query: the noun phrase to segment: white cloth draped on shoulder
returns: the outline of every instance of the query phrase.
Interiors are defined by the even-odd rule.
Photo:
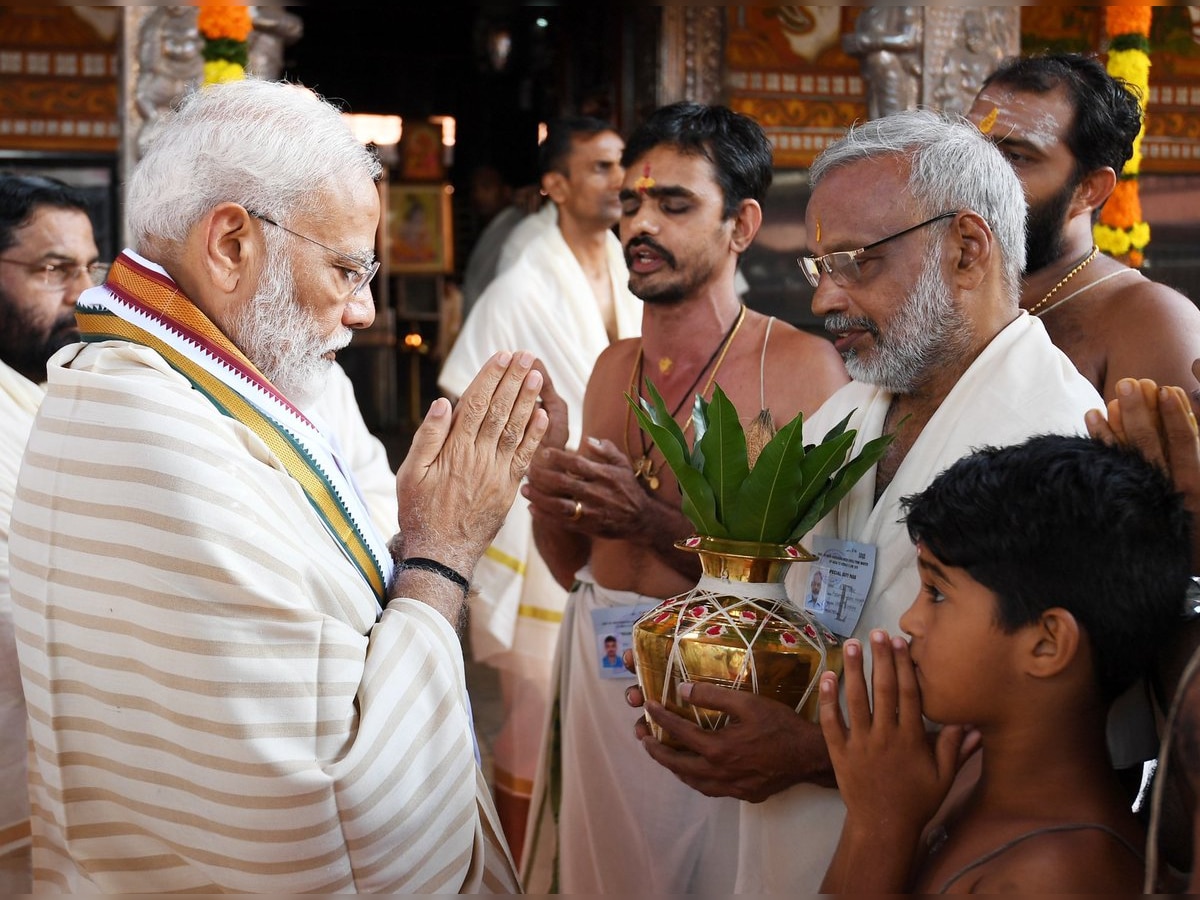
[[[459,397],[492,354],[500,350],[531,350],[542,360],[569,412],[568,448],[576,448],[581,438],[583,396],[596,359],[610,342],[587,277],[557,227],[549,228],[528,245],[515,264],[492,281],[468,319],[439,375],[440,388]],[[485,662],[516,647],[529,656],[549,658],[553,650],[566,592],[553,581],[534,547],[527,501],[519,496],[501,531],[477,567],[474,582],[480,593],[472,604],[471,641],[476,658]],[[608,235],[609,269],[614,291],[618,336],[622,338],[640,335],[641,303],[627,291],[628,277],[618,239]],[[537,575],[537,584],[525,585],[531,575]],[[518,639],[518,627],[531,632]]]

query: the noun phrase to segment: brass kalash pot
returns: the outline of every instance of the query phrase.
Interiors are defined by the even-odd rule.
[[[783,581],[790,564],[817,558],[797,544],[773,544],[694,536],[675,545],[699,554],[703,575],[695,588],[663,602],[640,619],[633,627],[633,647],[639,683],[645,696],[659,701],[671,711],[711,730],[725,725],[726,713],[693,705],[678,697],[678,687],[685,682],[707,682],[723,687],[749,691],[777,699],[812,721],[817,717],[817,685],[823,671],[842,672],[842,648],[838,639],[787,597]],[[653,735],[668,745],[678,746],[648,717]]]
[[[647,381],[648,398],[626,399],[676,477],[683,499],[682,510],[699,533],[676,545],[699,554],[703,575],[695,588],[656,607],[637,621],[633,629],[634,654],[643,695],[711,730],[723,726],[725,714],[681,701],[678,686],[692,680],[772,696],[814,721],[817,713],[816,687],[823,671],[841,672],[842,649],[838,640],[798,605],[790,603],[783,584],[788,564],[817,559],[797,543],[838,503],[883,454],[894,435],[884,435],[866,442],[851,459],[857,430],[848,429],[849,415],[827,432],[818,444],[804,444],[801,415],[777,431],[766,409],[744,429],[737,411],[717,384],[710,403],[698,395],[693,410],[695,445],[691,445],[653,384]],[[653,734],[664,741],[662,730],[650,721]]]

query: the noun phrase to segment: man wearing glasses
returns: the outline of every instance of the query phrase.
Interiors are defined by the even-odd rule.
[[[47,360],[56,350],[78,339],[73,306],[80,292],[101,280],[107,267],[99,262],[85,196],[64,183],[45,177],[4,172],[0,174],[0,892],[28,893],[30,889],[29,855],[30,843],[28,795],[25,782],[25,710],[13,633],[8,553],[11,514],[20,460],[43,392]]]
[[[805,216],[811,254],[799,262],[814,288],[813,311],[822,317],[854,380],[832,396],[804,426],[819,435],[850,413],[857,447],[885,432],[897,434],[883,460],[803,542],[823,553],[820,561],[792,567],[788,591],[802,603],[813,569],[832,559],[862,559],[857,571],[861,594],[847,619],[824,618],[830,630],[865,641],[874,628],[898,633],[898,619],[920,589],[914,549],[902,523],[900,498],[923,489],[944,468],[976,446],[1013,444],[1037,433],[1083,433],[1085,413],[1101,401],[1094,389],[1051,343],[1040,321],[1019,311],[1018,296],[1024,257],[1025,206],[1020,183],[1000,153],[975,128],[923,111],[901,112],[857,127],[823,153],[810,171],[813,191]],[[690,702],[729,712],[735,724],[707,733],[647,700],[648,712],[691,751],[677,751],[655,741],[641,724],[646,752],[694,788],[712,796],[733,795],[752,802],[742,804],[737,892],[818,891],[844,814],[820,728],[770,699],[695,683]]]
[[[337,352],[372,321],[380,162],[347,129],[338,110],[296,86],[248,80],[197,90],[166,120],[129,179],[125,208],[134,248],[117,257],[104,284],[83,293],[76,309],[82,343],[54,359],[19,475],[11,544],[13,613],[30,726],[34,889],[96,892],[407,893],[508,892],[519,886],[475,752],[458,632],[473,568],[501,525],[548,421],[536,401],[544,386],[531,353],[516,350],[489,359],[454,411],[444,398],[433,403],[394,482],[400,512],[385,533],[376,528],[336,440],[307,413],[323,395]]]

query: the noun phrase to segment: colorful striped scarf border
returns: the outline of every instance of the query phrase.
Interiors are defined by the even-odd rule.
[[[375,532],[354,487],[345,480],[316,428],[270,384],[242,353],[165,275],[140,265],[127,251],[114,262],[105,285],[85,292],[78,301],[76,314],[83,341],[125,340],[152,348],[194,385],[223,414],[254,430],[300,485],[323,524],[368,583],[382,606],[386,604],[386,591],[391,569],[386,546]],[[135,316],[145,319],[145,325],[134,322]]]

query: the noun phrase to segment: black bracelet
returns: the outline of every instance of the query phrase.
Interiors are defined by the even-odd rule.
[[[468,593],[470,585],[468,580],[461,574],[455,570],[435,560],[421,557],[410,557],[401,561],[398,567],[400,569],[413,569],[427,571],[438,575],[450,581],[462,589],[464,596]]]

